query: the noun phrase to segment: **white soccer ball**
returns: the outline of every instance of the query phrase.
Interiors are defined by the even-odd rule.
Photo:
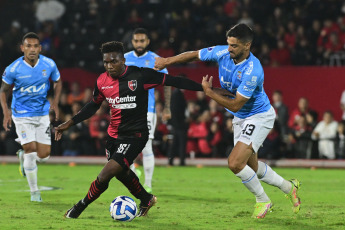
[[[136,216],[137,210],[137,206],[135,202],[132,198],[125,196],[119,196],[114,199],[110,205],[110,208],[109,208],[111,216],[114,220],[121,221],[132,221]]]

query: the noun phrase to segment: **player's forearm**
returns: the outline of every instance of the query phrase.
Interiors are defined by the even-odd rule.
[[[166,58],[166,62],[167,66],[169,66],[175,64],[185,63],[195,61],[200,60],[199,57],[199,51],[190,51],[171,57]]]
[[[205,94],[214,100],[219,104],[223,106],[233,112],[237,112],[241,109],[243,105],[240,104],[235,101],[235,99],[232,99],[225,96],[223,96],[215,92],[214,90],[210,89],[206,91]]]
[[[171,86],[164,86],[164,99],[165,103],[164,108],[169,109],[170,109],[171,93]]]
[[[98,109],[99,109],[101,104],[98,104],[93,101],[91,101],[83,107],[75,116],[73,116],[71,120],[73,120],[74,124],[77,124],[89,118],[96,113]]]
[[[59,80],[58,81],[54,83],[54,104],[58,105],[59,102],[62,89],[62,82],[63,81]]]
[[[7,105],[7,96],[5,92],[0,92],[0,100],[3,113],[4,114],[10,112]]]
[[[192,80],[184,78],[169,76],[171,75],[166,75],[166,79],[164,85],[171,86],[173,86],[177,88],[190,90],[193,91],[201,91],[203,90],[202,85]]]

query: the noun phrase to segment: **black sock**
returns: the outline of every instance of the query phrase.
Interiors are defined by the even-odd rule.
[[[98,198],[108,187],[109,183],[110,182],[104,183],[99,182],[98,177],[96,180],[92,182],[88,192],[84,199],[83,198],[82,203],[88,205]]]
[[[115,177],[124,184],[128,189],[132,195],[141,200],[141,202],[146,203],[148,203],[149,202],[151,198],[151,194],[147,193],[146,191],[141,184],[140,185],[139,179],[136,175],[132,170],[128,169],[128,171],[124,171],[119,175]]]

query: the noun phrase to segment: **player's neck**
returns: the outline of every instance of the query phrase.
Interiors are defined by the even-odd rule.
[[[36,59],[31,59],[31,60],[24,57],[24,61],[28,64],[33,67],[37,64],[38,60],[38,58]]]
[[[139,57],[144,56],[147,52],[147,50],[145,50],[145,52],[138,54],[140,53],[137,53],[134,49],[134,52],[135,56]]]
[[[235,64],[237,64],[241,63],[249,58],[250,54],[251,53],[247,53],[243,55],[239,58],[235,59],[233,59],[233,60]]]

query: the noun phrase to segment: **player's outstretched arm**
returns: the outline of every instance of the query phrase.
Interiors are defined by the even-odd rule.
[[[62,89],[62,82],[60,78],[58,81],[54,82],[54,99],[50,107],[50,109],[54,110],[55,114],[55,120],[57,121],[59,118],[59,108],[58,106]]]
[[[167,67],[168,66],[175,64],[184,63],[200,60],[199,57],[199,51],[189,51],[178,55],[166,58],[158,57],[156,57],[154,68],[156,70],[161,70]]]
[[[202,91],[203,89],[201,85],[201,84],[189,79],[185,78],[175,77],[168,75],[166,75],[166,79],[165,80],[164,85],[171,86],[173,86],[177,88],[190,90],[193,91]]]
[[[3,126],[5,130],[5,131],[9,131],[11,126],[12,121],[11,118],[11,112],[8,108],[7,103],[7,96],[11,87],[12,86],[8,84],[3,81],[2,84],[0,91],[0,98],[3,114],[4,115],[3,122]]]

